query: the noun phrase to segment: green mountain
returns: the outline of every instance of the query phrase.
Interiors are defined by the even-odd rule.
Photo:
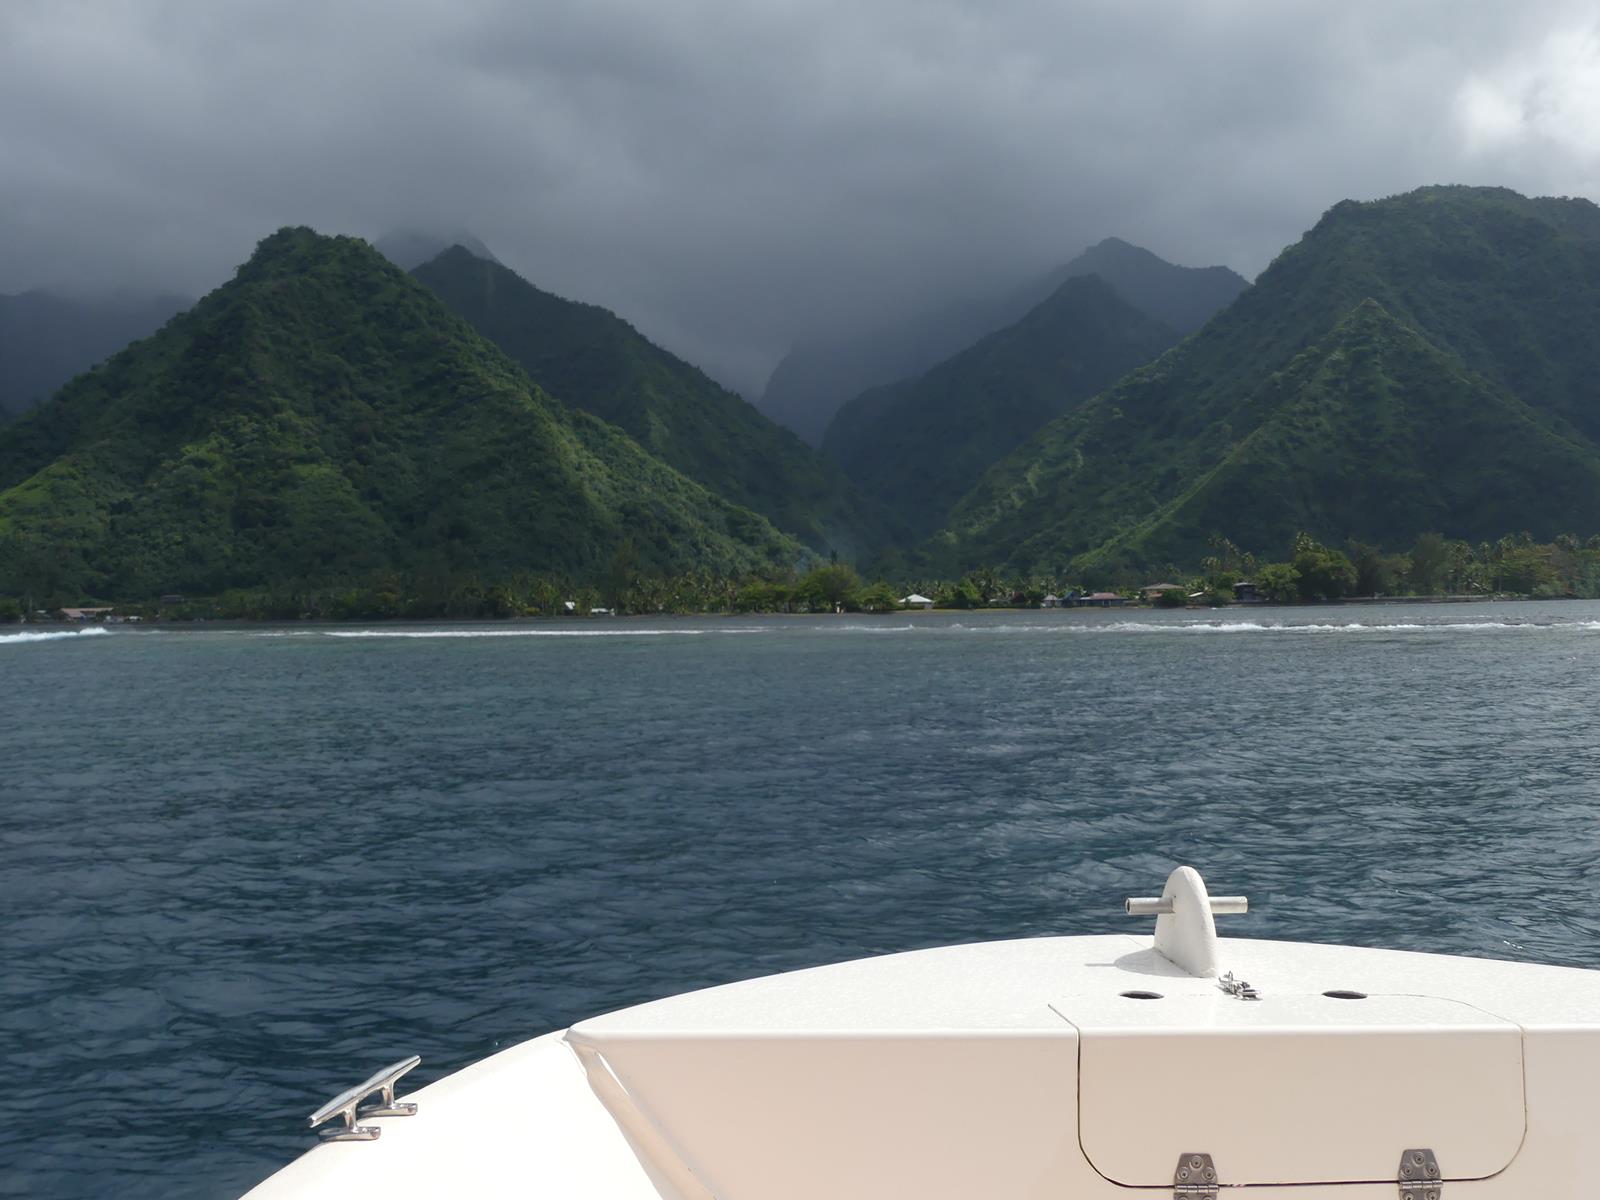
[[[1198,561],[1213,531],[1268,554],[1303,530],[1332,543],[1351,537],[1400,545],[1424,530],[1477,540],[1524,528],[1539,536],[1600,527],[1600,497],[1591,486],[1600,456],[1600,406],[1591,401],[1600,352],[1600,209],[1582,200],[1526,199],[1506,190],[1444,187],[1367,203],[1341,202],[1200,333],[1040,432],[984,476],[928,550],[947,566],[990,561],[1022,565],[1147,566]]]
[[[794,562],[803,550],[753,513],[722,500],[655,459],[613,426],[557,404],[426,289],[361,242],[292,228],[268,237],[233,279],[162,330],[62,389],[51,401],[0,430],[0,587],[134,599],[170,591],[210,595],[231,587],[342,580],[389,568],[424,573],[604,572],[620,558],[647,570],[745,571]]]
[[[1054,294],[1066,280],[1096,274],[1112,286],[1126,301],[1184,334],[1191,333],[1248,287],[1247,281],[1226,267],[1189,268],[1177,266],[1117,238],[1104,239],[1064,265],[988,294],[950,297],[927,308],[839,338],[798,345],[777,365],[757,406],[772,419],[792,429],[813,444],[821,444],[830,422],[843,405],[866,390],[914,377],[975,344],[980,338],[1009,326]]]
[[[32,291],[14,295],[0,295],[0,417],[19,414],[43,401],[74,376],[154,331],[193,301],[173,295],[132,295],[92,298],[71,298],[43,291]]]
[[[540,290],[503,266],[456,246],[412,271],[453,310],[520,364],[551,396],[619,426],[654,455],[724,498],[753,510],[817,550],[855,558],[883,547],[891,536],[883,512],[853,488],[836,466],[695,368],[649,342],[622,319],[602,307],[570,301]]]
[[[1056,274],[1067,279],[1097,274],[1131,305],[1186,336],[1197,330],[1249,286],[1244,278],[1225,266],[1190,268],[1171,264],[1153,253],[1112,236],[1087,249]]]
[[[1048,298],[1012,326],[995,333],[915,379],[866,392],[843,407],[830,426],[822,447],[863,490],[883,501],[919,537],[942,527],[955,503],[974,486],[984,471],[1048,422],[1165,351],[1180,338],[1177,332],[1129,304],[1099,276],[1070,277]]]

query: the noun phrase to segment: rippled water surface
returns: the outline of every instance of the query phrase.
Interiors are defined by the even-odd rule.
[[[1198,864],[1219,893],[1248,892],[1256,909],[1223,932],[1600,965],[1596,895],[1600,833],[1600,605],[1501,604],[1166,614],[1101,612],[353,628],[129,629],[45,637],[0,626],[0,1040],[6,1048],[0,1119],[0,1195],[232,1197],[309,1145],[303,1115],[377,1065],[420,1052],[419,1083],[583,1015],[694,987],[828,961],[955,941],[1124,929],[1120,899],[1154,891],[1176,861]]]

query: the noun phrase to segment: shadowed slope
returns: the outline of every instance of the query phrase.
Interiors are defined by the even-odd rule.
[[[883,547],[891,535],[879,506],[856,491],[835,465],[695,368],[654,345],[609,310],[545,293],[508,269],[456,247],[412,272],[449,306],[515,360],[556,399],[615,423],[653,454],[722,497],[756,511],[816,549],[856,557]]]

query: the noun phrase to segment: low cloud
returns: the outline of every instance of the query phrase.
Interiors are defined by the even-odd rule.
[[[946,292],[974,289],[1060,262],[1110,233],[1187,264],[1226,263],[1251,276],[1341,197],[1370,198],[1433,182],[1499,183],[1534,193],[1600,192],[1600,43],[1591,6],[1548,0],[1471,11],[1453,0],[1371,3],[1079,0],[808,2],[697,0],[385,0],[243,0],[210,6],[161,0],[23,0],[0,7],[0,290],[132,286],[203,291],[221,281],[267,231],[290,222],[373,237],[396,227],[468,228],[541,287],[611,306],[660,341],[749,390],[789,345]]]

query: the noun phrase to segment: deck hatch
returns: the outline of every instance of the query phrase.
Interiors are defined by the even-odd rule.
[[[1052,1005],[1080,1031],[1079,1141],[1086,1158],[1102,1176],[1124,1186],[1173,1189],[1173,1163],[1199,1146],[1212,1156],[1227,1186],[1395,1182],[1397,1160],[1408,1147],[1430,1146],[1444,1170],[1443,1182],[1484,1178],[1502,1171],[1517,1156],[1525,1131],[1521,1030],[1514,1024],[1464,1004],[1432,997],[1372,995],[1358,1005],[1315,995],[1264,994],[1260,1001],[1244,1005],[1211,987],[1209,994],[1173,995],[1159,1002],[1133,1004],[1115,995],[1065,997]]]

